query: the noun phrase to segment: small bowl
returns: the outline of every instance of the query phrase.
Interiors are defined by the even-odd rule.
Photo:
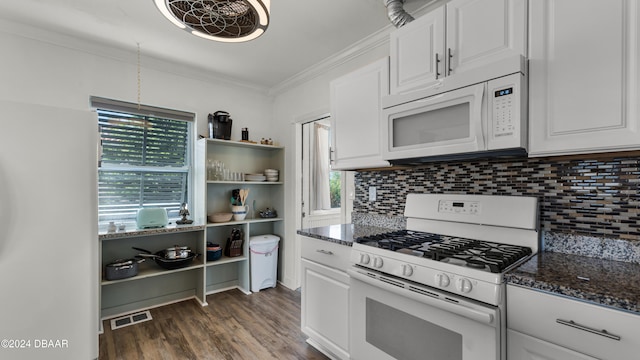
[[[278,176],[267,176],[266,180],[269,182],[277,182],[279,178]]]
[[[221,258],[222,254],[222,249],[220,248],[216,249],[218,250],[213,251],[207,250],[206,260],[209,261],[215,261]]]
[[[209,214],[208,218],[210,222],[217,223],[226,222],[230,221],[234,214],[230,213],[214,213],[210,215]]]

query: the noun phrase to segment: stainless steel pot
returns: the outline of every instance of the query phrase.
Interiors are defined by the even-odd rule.
[[[174,245],[176,246],[165,249],[165,258],[170,259],[183,259],[188,257],[191,253],[190,247]]]
[[[105,266],[105,279],[110,281],[113,280],[117,280],[132,277],[138,275],[138,264],[146,260],[143,258],[134,258],[130,259],[119,259],[114,261],[110,263]]]

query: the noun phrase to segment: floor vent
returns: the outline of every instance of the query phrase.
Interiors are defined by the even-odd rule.
[[[153,320],[149,311],[144,311],[142,312],[136,313],[113,319],[111,319],[111,329],[114,330],[121,328],[138,323]]]

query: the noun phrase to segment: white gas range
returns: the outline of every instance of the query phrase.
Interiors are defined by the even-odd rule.
[[[522,263],[539,250],[538,200],[532,197],[490,196],[449,194],[408,194],[406,201],[407,230],[356,239],[351,254],[352,268],[348,270],[352,280],[351,313],[351,354],[353,359],[505,360],[505,287],[503,273]]]

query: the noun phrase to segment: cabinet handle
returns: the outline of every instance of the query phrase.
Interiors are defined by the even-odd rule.
[[[439,70],[439,65],[440,61],[438,53],[435,53],[435,77],[436,81],[438,79],[440,75]]]
[[[568,320],[556,319],[556,322],[563,325],[569,326],[574,328],[592,333],[612,339],[617,341],[621,341],[621,337],[616,335],[611,334],[605,330],[599,330],[575,323],[573,320]]]
[[[449,76],[451,74],[452,70],[451,65],[453,56],[452,53],[451,48],[448,48],[448,69],[447,76]]]
[[[317,252],[328,255],[333,255],[333,252],[331,251],[320,249],[316,250],[316,252]]]

